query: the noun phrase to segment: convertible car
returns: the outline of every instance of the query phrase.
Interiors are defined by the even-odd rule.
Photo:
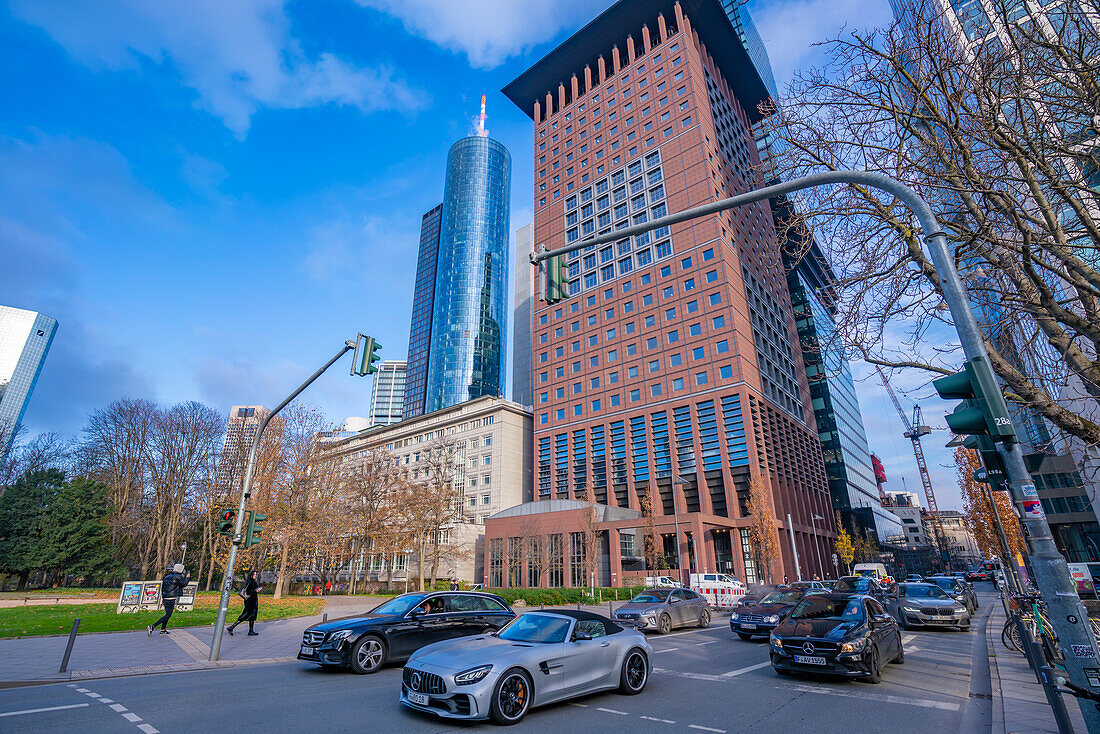
[[[531,708],[603,690],[616,689],[627,695],[639,694],[647,684],[652,649],[642,632],[623,628],[603,616],[583,611],[542,611],[523,614],[496,633],[434,643],[415,652],[404,666],[400,700],[405,706],[445,718],[475,720],[488,718],[499,724],[510,725],[522,720]]]

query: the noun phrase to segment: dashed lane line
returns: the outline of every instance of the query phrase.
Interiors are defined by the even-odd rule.
[[[694,724],[689,724],[688,728],[715,733],[716,734],[726,734],[726,730],[698,725]]]
[[[654,649],[654,654],[661,653],[669,652],[681,649],[678,647],[670,647],[672,648],[659,649],[661,650]]]
[[[677,722],[673,720],[664,719],[642,715],[640,715],[640,719],[661,723],[670,724],[674,724]]]
[[[729,678],[766,667],[771,665],[771,661],[765,661],[757,664],[748,666],[724,673],[721,677]]]
[[[142,721],[141,717],[131,712],[121,714],[124,718],[133,723]]]
[[[803,685],[797,684],[787,684],[781,688],[788,690],[792,689],[807,693],[811,693],[843,697],[856,698],[877,701],[885,703],[900,704],[949,711],[958,711],[961,706],[957,703],[911,698],[891,695],[859,692],[851,692],[832,687]]]
[[[23,710],[4,712],[0,712],[0,717],[7,717],[47,712],[85,707],[91,705],[87,703],[79,703],[81,704],[66,705],[42,708]]]
[[[696,673],[659,668],[653,668],[653,672],[678,677],[694,680],[701,680],[715,682],[729,682],[730,679],[719,675]]]
[[[108,706],[115,711],[119,713],[129,711],[126,707],[120,704],[115,703]]]
[[[625,715],[623,716],[629,715],[628,712],[621,711],[602,707],[597,707],[596,711],[598,711],[620,715]]]
[[[710,640],[710,641],[698,643],[693,643],[697,646],[702,646],[716,643],[719,640]]]
[[[154,727],[150,724],[143,722],[143,718],[129,711],[126,707],[121,704],[115,703],[114,701],[88,689],[74,687],[77,684],[69,684],[69,688],[74,688],[74,690],[102,703],[131,723],[136,724],[138,729],[145,734],[159,734],[159,730]],[[56,707],[57,709],[85,707],[90,704],[84,703],[77,705]],[[43,709],[46,710],[55,710],[53,709]]]

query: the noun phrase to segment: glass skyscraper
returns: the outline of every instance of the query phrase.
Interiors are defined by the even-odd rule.
[[[435,277],[424,412],[431,412],[483,396],[504,395],[504,344],[507,331],[507,299],[510,184],[510,156],[504,145],[486,136],[473,136],[457,141],[449,150]]]
[[[424,414],[429,356],[431,351],[431,336],[436,278],[436,267],[441,228],[443,205],[439,204],[423,215],[415,283],[405,386],[402,405],[402,418],[408,419]]]
[[[6,456],[18,427],[21,422],[57,328],[57,320],[37,312],[0,305],[0,459]]]

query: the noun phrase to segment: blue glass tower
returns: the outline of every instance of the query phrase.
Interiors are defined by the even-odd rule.
[[[502,144],[485,136],[473,136],[458,141],[449,150],[436,268],[430,350],[426,383],[425,412],[431,412],[486,395],[504,395],[504,342],[507,331],[510,154]]]
[[[0,306],[0,461],[6,456],[21,422],[57,329],[57,320],[40,313],[6,306]]]
[[[442,204],[434,207],[423,215],[415,283],[405,386],[402,405],[402,419],[406,420],[421,415],[425,412],[425,400],[427,388],[427,378],[431,341],[431,330],[434,301],[438,251],[441,230],[442,208]]]

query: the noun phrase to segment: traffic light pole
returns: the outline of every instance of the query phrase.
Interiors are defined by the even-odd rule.
[[[235,520],[234,532],[221,592],[220,600],[208,660],[215,661],[219,660],[221,642],[227,614],[232,587],[237,551],[243,540],[242,527],[244,521],[247,501],[250,496],[251,485],[257,457],[263,434],[270,421],[284,408],[346,353],[356,347],[356,341],[347,341],[341,350],[297,388],[262,419],[258,427],[248,456],[239,505]]]
[[[849,184],[878,189],[893,196],[912,211],[918,220],[966,359],[980,358],[973,369],[984,373],[982,377],[996,381],[989,365],[983,337],[972,311],[946,239],[929,204],[914,191],[897,180],[878,173],[862,171],[828,171],[795,179],[689,209],[639,225],[616,230],[551,251],[544,245],[529,257],[532,264],[582,249],[609,243],[658,228],[710,215],[766,199],[824,185]],[[1065,560],[1057,550],[1018,442],[1006,441],[997,445],[1005,464],[1007,481],[1027,536],[1036,584],[1043,597],[1065,658],[1066,671],[1071,682],[1087,690],[1095,690],[1086,676],[1086,667],[1100,675],[1100,663],[1088,623],[1088,618]],[[1100,734],[1100,712],[1092,702],[1080,699],[1080,708],[1090,734]],[[998,388],[987,398],[1006,414],[1008,409]]]

